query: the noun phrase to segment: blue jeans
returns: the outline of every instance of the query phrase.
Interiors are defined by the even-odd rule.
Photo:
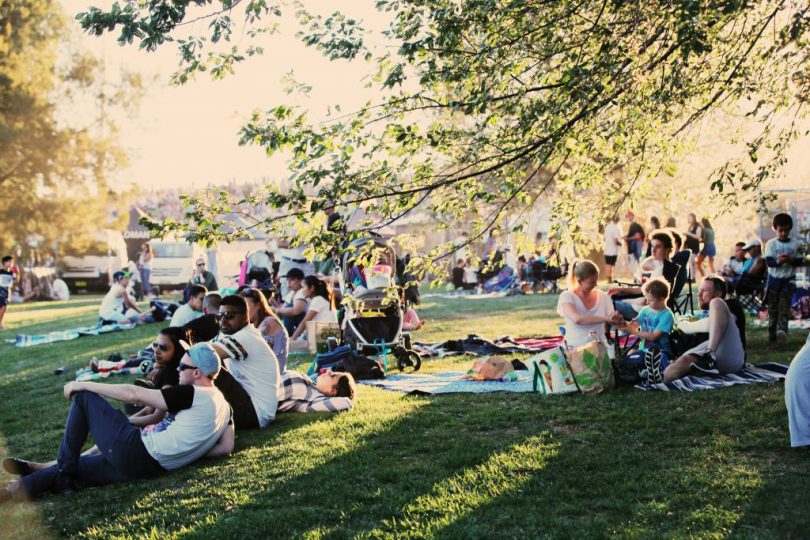
[[[147,296],[150,292],[151,285],[150,283],[151,273],[151,269],[142,268],[140,269],[141,285],[141,290],[144,296]]]
[[[86,485],[98,486],[127,481],[132,479],[157,476],[165,471],[146,449],[142,441],[139,428],[132,425],[124,414],[95,393],[83,391],[75,394],[69,412],[64,435],[57,456],[57,465],[31,474],[22,478],[22,483],[27,495],[33,499],[51,490],[60,472]],[[90,433],[93,437],[101,454],[81,457],[81,450]]]

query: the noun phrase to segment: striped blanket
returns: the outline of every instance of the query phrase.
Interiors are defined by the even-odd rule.
[[[647,391],[657,390],[666,391],[683,391],[690,392],[704,390],[710,390],[743,384],[771,383],[784,380],[787,367],[780,364],[770,363],[771,364],[754,365],[748,364],[740,371],[734,374],[720,375],[691,375],[672,382],[659,384],[643,383],[637,384],[635,388]]]
[[[129,330],[135,328],[136,324],[111,324],[103,325],[100,323],[96,325],[69,330],[56,331],[41,335],[17,334],[16,338],[6,339],[6,343],[12,344],[18,347],[28,347],[45,344],[76,339],[82,336],[95,336],[101,334],[117,331]]]

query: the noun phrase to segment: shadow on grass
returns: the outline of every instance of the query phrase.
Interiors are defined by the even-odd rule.
[[[782,488],[771,464],[783,454],[784,433],[765,430],[739,435],[747,419],[773,421],[781,412],[772,387],[727,389],[751,405],[715,409],[710,416],[700,412],[712,406],[712,393],[654,395],[630,391],[601,396],[565,396],[543,400],[531,395],[449,396],[393,399],[378,389],[363,389],[362,398],[371,402],[341,416],[283,414],[269,429],[239,436],[237,454],[221,461],[208,461],[154,481],[90,490],[69,499],[48,499],[45,514],[61,524],[63,533],[92,536],[189,534],[208,537],[371,536],[446,536],[450,537],[656,535],[665,530],[676,536],[714,534],[758,521],[753,509],[767,500],[771,506],[800,487],[796,482]],[[785,515],[797,522],[807,523],[808,509],[798,503]],[[654,402],[655,414],[634,413],[649,407]]]

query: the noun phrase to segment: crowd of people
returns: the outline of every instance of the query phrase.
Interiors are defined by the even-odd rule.
[[[65,396],[72,401],[62,441],[54,462],[42,463],[15,458],[3,459],[4,469],[20,477],[0,491],[0,501],[27,500],[50,492],[69,493],[84,486],[103,485],[159,475],[185,466],[200,458],[227,455],[233,451],[235,431],[264,428],[271,423],[279,412],[342,411],[352,408],[355,397],[355,382],[350,374],[324,371],[314,381],[302,373],[286,369],[288,336],[282,322],[270,307],[262,290],[246,286],[236,294],[223,297],[199,285],[192,285],[186,310],[174,312],[170,326],[162,329],[153,343],[155,367],[140,385],[110,385],[93,382],[69,382],[64,389]],[[126,285],[130,275],[120,272],[108,296],[127,309]],[[128,417],[102,398],[108,398],[137,405],[138,411]],[[97,444],[90,450],[80,453],[89,434]]]

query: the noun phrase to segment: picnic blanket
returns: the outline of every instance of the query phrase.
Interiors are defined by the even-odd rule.
[[[563,340],[563,336],[558,336],[531,338],[513,338],[509,336],[504,336],[492,341],[470,333],[466,338],[451,340],[439,343],[414,342],[412,348],[424,358],[439,358],[447,356],[467,354],[480,355],[526,353],[535,353],[551,349],[561,344]]]
[[[668,383],[654,384],[644,382],[634,386],[638,389],[648,391],[656,390],[667,391],[683,391],[690,392],[704,390],[710,390],[743,384],[771,383],[784,380],[787,370],[787,366],[775,363],[754,365],[747,364],[742,370],[734,374],[720,375],[691,375]]]
[[[466,372],[458,371],[430,374],[401,374],[389,375],[385,379],[369,380],[359,380],[358,383],[388,390],[417,395],[431,395],[453,393],[487,393],[500,392],[523,393],[532,391],[532,379],[529,371],[519,371],[517,380],[505,382],[495,381],[477,381],[463,378]]]
[[[101,334],[118,331],[130,330],[135,328],[136,324],[122,324],[118,323],[110,324],[103,324],[99,323],[95,325],[68,330],[56,331],[41,335],[17,334],[16,338],[5,339],[6,343],[12,344],[18,347],[29,347],[38,345],[71,340],[84,336],[95,336]]]

